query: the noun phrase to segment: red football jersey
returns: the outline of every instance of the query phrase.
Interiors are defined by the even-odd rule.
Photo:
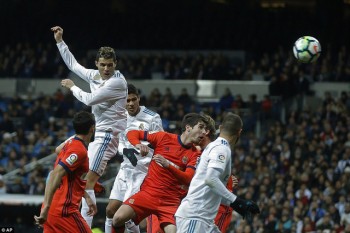
[[[74,137],[67,142],[61,151],[58,155],[54,167],[55,167],[59,164],[65,169],[67,173],[62,179],[62,181],[59,187],[55,192],[49,212],[51,215],[60,216],[68,216],[68,215],[79,211],[80,202],[84,194],[85,186],[85,182],[83,182],[81,178],[88,172],[89,168],[89,160],[87,154],[87,147],[81,139]]]
[[[165,132],[150,132],[138,130],[130,131],[127,136],[129,141],[134,145],[139,144],[141,140],[147,141],[154,147],[154,154],[160,154],[180,170],[184,171],[188,167],[192,167],[196,169],[197,160],[201,153],[193,145],[189,146],[186,146],[181,142],[180,135],[173,134]],[[149,166],[148,172],[140,189],[140,190],[144,190],[158,196],[166,196],[169,201],[170,198],[179,199],[183,198],[184,191],[187,192],[187,186],[180,183],[176,177],[167,169],[158,164],[152,160]]]

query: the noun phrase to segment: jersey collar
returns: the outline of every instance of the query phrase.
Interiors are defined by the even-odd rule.
[[[186,145],[182,143],[181,139],[181,135],[178,135],[178,141],[182,147],[187,148],[185,149],[189,149],[193,146],[192,145],[186,146]]]

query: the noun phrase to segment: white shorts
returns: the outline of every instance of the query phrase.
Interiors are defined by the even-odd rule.
[[[105,169],[109,160],[116,155],[119,141],[118,134],[113,136],[112,132],[95,132],[95,138],[93,142],[89,143],[88,151],[89,163],[89,168],[90,170],[95,172],[96,173],[100,176],[102,176]]]
[[[201,221],[194,219],[189,219],[176,216],[176,221],[177,233],[197,233],[201,232],[210,233],[222,233],[214,223],[214,219],[212,224],[209,224],[203,221]]]
[[[133,168],[125,167],[122,166],[119,171],[117,176],[114,182],[113,188],[112,188],[109,199],[114,200],[118,200],[122,202],[129,198],[131,196],[136,193],[140,190],[140,187],[147,173],[138,170]]]

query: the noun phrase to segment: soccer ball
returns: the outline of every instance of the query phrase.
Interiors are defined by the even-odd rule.
[[[300,38],[294,43],[293,50],[294,55],[299,62],[306,63],[311,63],[316,61],[320,55],[321,51],[321,46],[319,42],[316,38],[309,36],[304,36]]]

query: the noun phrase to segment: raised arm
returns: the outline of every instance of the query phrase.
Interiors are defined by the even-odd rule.
[[[70,52],[68,47],[63,40],[63,29],[59,26],[55,26],[50,29],[54,32],[54,37],[56,41],[57,45],[58,48],[62,58],[69,69],[76,74],[81,78],[87,82],[90,82],[89,76],[90,77],[94,76],[92,75],[95,71],[91,69],[87,69],[79,64],[71,52]]]

